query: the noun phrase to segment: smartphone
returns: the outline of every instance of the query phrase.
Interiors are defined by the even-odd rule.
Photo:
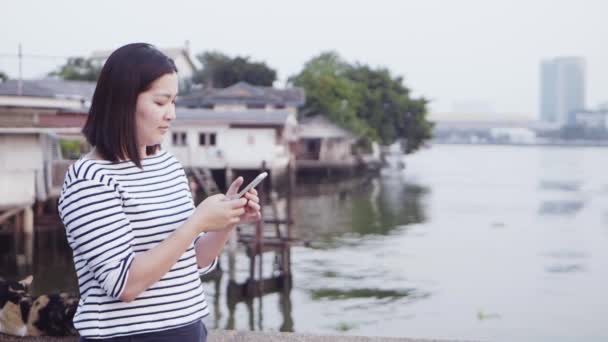
[[[240,198],[241,197],[251,189],[258,185],[258,184],[268,176],[268,172],[263,172],[260,174],[237,194],[236,198]]]

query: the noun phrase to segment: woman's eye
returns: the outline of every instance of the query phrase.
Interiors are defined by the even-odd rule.
[[[164,103],[157,102],[155,103],[159,106],[164,106]]]

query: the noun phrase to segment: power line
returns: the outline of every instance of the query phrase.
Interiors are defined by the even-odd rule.
[[[55,56],[51,55],[31,54],[22,54],[21,57],[26,58],[50,59],[67,59],[76,57],[78,56]],[[19,54],[13,53],[0,53],[0,57],[19,58]]]
[[[23,64],[25,59],[31,60],[35,59],[40,60],[45,60],[49,61],[52,60],[56,61],[60,60],[64,61],[77,56],[60,56],[56,55],[36,54],[24,54],[22,49],[22,45],[23,44],[19,43],[17,53],[12,53],[0,52],[0,59],[15,59],[18,61],[17,94],[20,95],[22,94],[23,84]]]

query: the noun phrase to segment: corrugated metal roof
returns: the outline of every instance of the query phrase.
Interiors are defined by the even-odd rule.
[[[178,105],[188,107],[200,107],[205,105],[216,104],[256,103],[261,104],[279,104],[297,106],[303,105],[305,100],[305,93],[303,89],[295,87],[291,88],[280,89],[272,87],[255,86],[242,81],[227,88],[204,88],[179,97],[177,101]]]
[[[212,122],[230,124],[265,125],[285,125],[287,119],[291,113],[288,111],[281,110],[273,111],[259,110],[237,111],[219,111],[208,109],[197,108],[195,109],[178,107],[176,110],[176,124],[187,122]]]
[[[332,122],[328,119],[321,115],[315,115],[317,116],[302,119],[299,121],[298,132],[298,138],[355,138],[356,135]]]
[[[96,82],[78,81],[69,81],[58,79],[48,78],[50,79],[30,80],[22,80],[22,96],[57,98],[82,99],[86,101],[90,101],[93,95],[96,86]],[[18,80],[8,80],[0,84],[0,95],[13,96],[18,96]]]
[[[82,130],[79,128],[58,128],[36,127],[0,127],[0,134],[13,134],[17,135],[24,134],[47,134],[51,135],[68,133],[79,134]]]

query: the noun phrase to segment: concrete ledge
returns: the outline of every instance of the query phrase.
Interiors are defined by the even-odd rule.
[[[372,342],[451,342],[446,340],[438,340],[399,338],[376,337],[348,336],[317,335],[300,333],[259,332],[226,330],[210,330],[208,342],[255,342],[259,341],[294,342]],[[2,334],[0,334],[0,341],[13,342],[78,342],[78,336],[64,337],[19,337]]]
[[[210,331],[209,342],[255,342],[259,341],[294,342],[379,342],[451,342],[444,340],[429,340],[402,338],[372,337],[335,335],[317,335],[301,333],[258,332],[225,330]]]

